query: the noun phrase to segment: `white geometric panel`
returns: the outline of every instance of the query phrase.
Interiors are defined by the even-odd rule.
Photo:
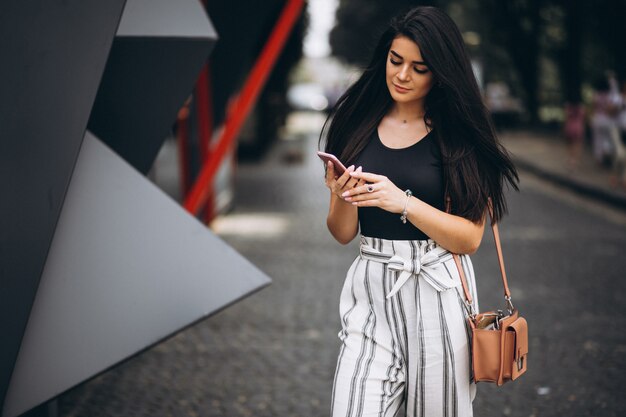
[[[2,411],[2,417],[12,417],[52,398],[198,320],[269,284],[270,279],[216,236],[194,217],[91,134],[86,133],[62,210]]]

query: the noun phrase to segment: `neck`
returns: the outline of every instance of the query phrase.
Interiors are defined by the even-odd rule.
[[[389,113],[393,118],[405,123],[423,119],[425,112],[423,102],[421,100],[417,102],[405,103],[400,103],[396,102]]]

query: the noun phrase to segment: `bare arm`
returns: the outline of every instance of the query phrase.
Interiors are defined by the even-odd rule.
[[[463,254],[471,254],[475,252],[480,245],[484,231],[485,219],[484,215],[479,225],[473,222],[460,216],[449,214],[434,207],[420,200],[415,197],[411,197],[407,206],[407,219],[414,225],[438,243],[438,244],[452,252]]]
[[[335,178],[334,166],[329,161],[327,165],[326,184],[331,192],[329,211],[327,218],[327,226],[330,232],[336,240],[342,244],[347,244],[358,234],[358,213],[357,208],[340,197],[342,193],[358,185],[362,185],[364,182],[350,176],[350,173],[354,171],[354,166],[350,166],[344,174],[340,178]],[[356,172],[360,172],[361,168],[359,167]]]
[[[415,197],[411,197],[407,204],[407,218],[410,222],[443,247],[454,253],[467,254],[474,253],[478,248],[482,239],[485,222],[485,215],[478,225],[465,218],[444,212],[422,201]],[[343,192],[344,199],[357,207],[378,207],[393,213],[398,213],[398,222],[407,198],[405,192],[399,189],[386,177],[369,173],[361,173],[353,172],[352,176],[373,184],[374,192],[367,192],[365,184]]]

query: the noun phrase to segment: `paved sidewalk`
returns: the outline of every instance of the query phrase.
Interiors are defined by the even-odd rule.
[[[567,166],[568,152],[565,140],[557,134],[552,135],[527,131],[500,132],[499,138],[511,153],[515,163],[518,167],[529,171],[540,176],[545,179],[569,188],[584,195],[598,199],[626,210],[626,189],[611,187],[609,179],[610,170],[602,167],[594,160],[588,147],[584,147],[578,168],[574,171]]]

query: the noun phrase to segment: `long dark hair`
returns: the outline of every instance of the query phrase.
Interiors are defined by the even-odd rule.
[[[419,46],[422,57],[433,76],[433,85],[425,100],[425,122],[434,129],[442,154],[445,189],[445,195],[451,199],[451,212],[477,223],[482,219],[489,197],[493,205],[493,221],[499,221],[507,211],[503,188],[505,181],[518,191],[519,176],[505,148],[498,142],[490,116],[483,102],[462,37],[456,25],[449,16],[438,8],[426,6],[413,8],[407,13],[392,19],[388,29],[382,34],[369,64],[360,77],[339,99],[329,115],[320,134],[320,144],[326,136],[325,151],[336,155],[347,164],[353,163],[370,139],[382,119],[394,104],[386,84],[386,61],[392,41],[399,36],[407,37]]]

